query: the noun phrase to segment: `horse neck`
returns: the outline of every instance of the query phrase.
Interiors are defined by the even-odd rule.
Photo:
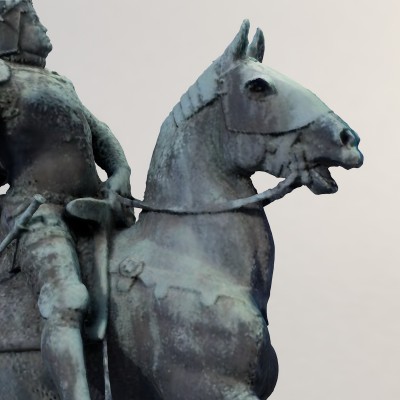
[[[217,102],[214,106],[203,110],[191,119],[181,128],[176,128],[173,118],[167,119],[162,128],[153,156],[148,176],[145,201],[159,208],[181,207],[188,210],[203,209],[211,205],[229,200],[247,197],[255,193],[250,177],[241,175],[229,168],[229,163],[224,156],[226,149],[226,127]],[[147,223],[139,224],[142,237],[151,236],[151,241],[174,252],[175,262],[179,263],[179,254],[186,254],[189,248],[191,257],[206,265],[211,266],[240,284],[250,287],[261,287],[260,303],[265,304],[269,291],[273,259],[273,245],[271,233],[262,208],[256,205],[241,211],[206,215],[202,214],[185,216],[162,213],[143,213],[139,219]],[[203,122],[206,118],[210,122],[206,127]]]
[[[177,128],[171,115],[167,118],[162,127],[153,155],[146,184],[145,201],[159,208],[182,207],[188,209],[202,209],[211,204],[249,196],[254,194],[255,190],[249,177],[240,175],[231,169],[224,154],[224,137],[226,133],[225,123],[222,114],[220,104],[217,100],[212,106],[208,106]]]

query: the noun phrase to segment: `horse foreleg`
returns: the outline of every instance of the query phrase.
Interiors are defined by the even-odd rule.
[[[240,385],[239,384],[240,388],[233,388],[225,393],[223,397],[223,400],[262,400],[250,390],[248,388],[244,389],[242,385]]]
[[[235,400],[259,400],[261,399],[257,396],[253,394],[247,393],[243,393],[245,394],[242,394],[237,397],[235,397]]]

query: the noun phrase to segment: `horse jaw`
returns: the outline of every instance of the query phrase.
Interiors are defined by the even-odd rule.
[[[332,194],[338,191],[338,186],[336,182],[332,177],[328,167],[320,165],[314,168],[307,172],[307,178],[308,182],[306,185],[313,193],[317,195],[324,194]]]

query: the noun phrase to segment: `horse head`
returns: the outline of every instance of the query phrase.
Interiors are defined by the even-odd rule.
[[[348,125],[328,108],[316,95],[280,73],[262,64],[265,47],[264,37],[261,30],[257,30],[251,45],[248,40],[249,22],[245,20],[235,38],[225,51],[203,74],[189,90],[184,94],[172,113],[175,123],[178,127],[207,106],[219,101],[225,127],[223,156],[228,168],[240,174],[250,175],[257,171],[265,171],[277,177],[285,178],[297,171],[301,178],[301,182],[316,194],[333,193],[337,191],[337,186],[328,169],[332,166],[340,166],[348,169],[362,166],[363,156],[358,149],[359,137]]]
[[[363,157],[358,149],[359,137],[347,124],[336,115],[316,96],[308,90],[279,73],[261,64],[264,54],[265,44],[262,31],[258,29],[251,44],[247,40],[249,23],[245,21],[236,37],[220,59],[221,71],[220,84],[222,88],[222,101],[227,129],[234,134],[234,144],[232,154],[241,168],[250,172],[260,170],[268,172],[278,177],[287,177],[293,170],[298,170],[309,188],[316,194],[331,193],[337,191],[337,185],[329,173],[328,166],[341,166],[347,169],[362,166]],[[251,158],[246,158],[246,154],[251,154]],[[256,134],[257,140],[253,141]]]

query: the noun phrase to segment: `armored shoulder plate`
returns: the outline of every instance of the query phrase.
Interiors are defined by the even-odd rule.
[[[0,59],[0,84],[7,82],[10,79],[11,75],[11,71],[8,65],[4,61]]]

